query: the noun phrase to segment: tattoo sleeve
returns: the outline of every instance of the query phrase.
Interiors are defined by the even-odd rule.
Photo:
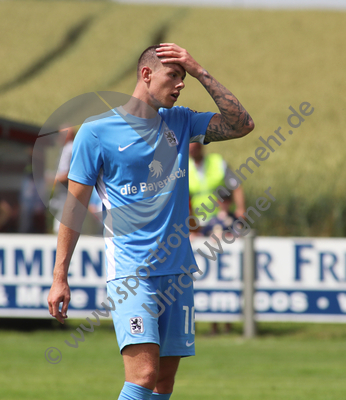
[[[251,117],[235,96],[215,79],[206,71],[204,70],[202,74],[198,79],[206,89],[215,102],[219,109],[220,113],[213,116],[211,119],[207,128],[205,139],[207,142],[229,140],[227,139],[240,138],[253,130],[254,124]]]

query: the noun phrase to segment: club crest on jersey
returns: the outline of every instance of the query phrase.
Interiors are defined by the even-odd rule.
[[[162,175],[163,170],[161,162],[156,160],[153,160],[148,166],[149,169],[152,174],[153,175],[151,176],[156,178]]]
[[[166,130],[165,132],[164,130],[164,134],[169,145],[171,147],[177,146],[179,143],[175,135],[174,131],[170,130]]]
[[[144,328],[143,321],[142,317],[133,317],[135,318],[130,318],[130,323],[131,333],[134,334],[144,333]]]

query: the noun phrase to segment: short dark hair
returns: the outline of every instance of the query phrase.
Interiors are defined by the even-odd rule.
[[[156,49],[160,47],[160,45],[152,45],[145,49],[140,56],[138,60],[137,69],[137,79],[139,79],[141,71],[144,65],[145,66],[149,66],[153,67],[158,66],[160,62],[159,59],[156,54]]]

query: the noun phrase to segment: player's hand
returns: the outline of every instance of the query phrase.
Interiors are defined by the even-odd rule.
[[[203,69],[186,50],[173,43],[162,43],[159,48],[156,49],[157,55],[160,59],[163,64],[174,63],[180,64],[184,68],[187,73],[196,78],[203,72]]]
[[[47,300],[48,301],[49,313],[61,323],[64,324],[64,321],[67,317],[67,312],[68,306],[70,299],[70,290],[69,286],[67,282],[53,282],[52,286],[49,293]],[[59,306],[61,302],[63,303],[61,311],[59,311]]]

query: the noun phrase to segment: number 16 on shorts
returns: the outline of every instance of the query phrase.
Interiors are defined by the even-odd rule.
[[[183,306],[183,310],[185,311],[185,322],[184,333],[187,334],[192,333],[190,334],[195,334],[195,306],[191,307],[191,311],[189,306]]]

